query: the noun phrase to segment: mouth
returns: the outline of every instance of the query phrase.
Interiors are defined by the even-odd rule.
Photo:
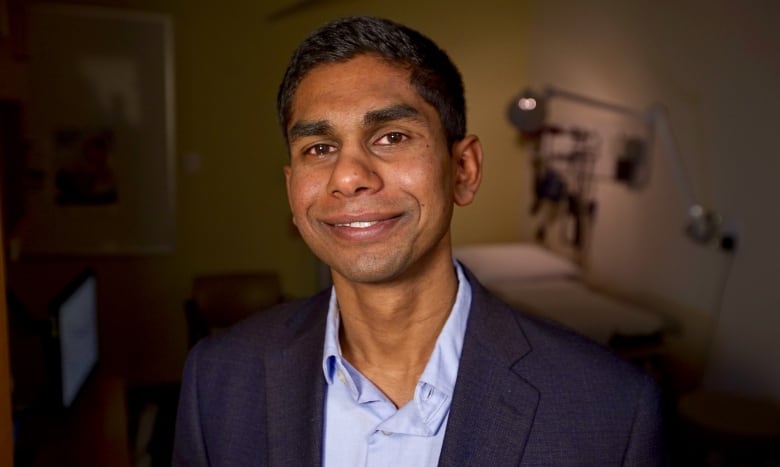
[[[358,221],[346,223],[338,223],[332,224],[336,227],[344,227],[361,229],[368,228],[372,227],[381,221]]]
[[[367,216],[362,219],[356,220],[351,220],[343,219],[330,221],[325,223],[337,237],[351,241],[375,241],[383,238],[393,230],[403,216],[401,213],[397,215],[369,217]]]

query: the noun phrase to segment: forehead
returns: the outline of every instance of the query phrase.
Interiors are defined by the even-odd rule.
[[[298,87],[305,83],[321,80],[331,74],[351,75],[355,74],[359,75],[363,73],[377,71],[387,74],[391,74],[395,77],[402,78],[406,83],[411,83],[411,68],[402,62],[393,61],[385,58],[377,53],[369,52],[360,53],[348,59],[332,62],[324,62],[314,66],[306,72],[300,80]]]
[[[343,105],[356,106],[374,101],[379,105],[379,101],[423,101],[411,83],[411,70],[402,64],[391,63],[373,54],[363,54],[343,62],[321,64],[311,69],[300,82],[293,96],[291,104],[291,125],[295,119],[304,118],[302,114],[314,107]]]

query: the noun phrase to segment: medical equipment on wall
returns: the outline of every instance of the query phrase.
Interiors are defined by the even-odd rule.
[[[685,233],[696,243],[707,244],[719,238],[722,248],[725,242],[734,242],[733,238],[723,232],[721,218],[716,212],[703,206],[694,194],[689,177],[675,143],[666,110],[661,106],[654,106],[647,110],[638,110],[549,86],[539,95],[527,89],[511,100],[508,110],[508,119],[534,147],[532,159],[535,180],[534,207],[537,203],[552,202],[558,203],[563,197],[564,192],[575,201],[570,203],[580,216],[573,221],[581,225],[583,216],[592,214],[595,205],[590,198],[589,186],[593,180],[592,163],[598,152],[599,136],[577,128],[564,129],[547,123],[547,104],[553,98],[563,99],[617,113],[639,120],[646,126],[646,139],[627,137],[624,147],[615,164],[614,179],[631,187],[640,187],[646,178],[648,149],[654,141],[661,145],[660,150],[669,160],[675,176],[675,180],[686,211]],[[555,151],[554,146],[562,136],[567,136],[576,142],[569,151],[562,154]],[[537,232],[537,237],[543,236],[545,232]]]

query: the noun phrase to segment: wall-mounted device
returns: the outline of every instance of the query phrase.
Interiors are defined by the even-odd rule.
[[[548,85],[540,94],[527,89],[510,101],[507,115],[510,121],[524,136],[537,137],[555,129],[547,123],[547,104],[552,99],[557,98],[621,114],[640,121],[647,126],[647,140],[628,138],[624,143],[623,151],[618,157],[615,170],[615,179],[630,186],[636,186],[639,175],[648,159],[648,150],[656,140],[661,144],[660,151],[669,159],[680,195],[686,208],[687,221],[685,231],[692,240],[698,243],[705,244],[717,239],[723,243],[727,236],[722,232],[722,222],[720,216],[714,211],[703,206],[693,193],[692,185],[676,145],[670,126],[667,111],[663,106],[657,105],[645,110],[635,109],[618,104],[597,99]]]

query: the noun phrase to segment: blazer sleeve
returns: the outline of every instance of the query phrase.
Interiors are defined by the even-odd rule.
[[[657,385],[648,376],[642,388],[637,403],[628,444],[624,456],[622,466],[652,467],[669,465],[666,449],[666,441],[664,436],[663,407],[661,395]]]
[[[210,466],[205,446],[200,419],[200,415],[198,399],[198,385],[197,374],[199,349],[203,346],[196,346],[189,355],[185,364],[183,375],[177,415],[172,461],[172,466]]]

